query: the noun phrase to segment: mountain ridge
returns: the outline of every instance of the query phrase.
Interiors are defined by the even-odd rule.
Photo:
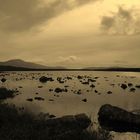
[[[11,59],[11,60],[0,62],[0,66],[6,66],[17,67],[31,69],[66,69],[64,67],[58,66],[54,67],[48,66],[43,65],[31,62],[25,61],[21,59]]]
[[[23,71],[21,70],[26,71],[37,71],[35,70],[41,71],[45,70],[46,71],[50,71],[48,70],[55,71],[113,71],[120,72],[118,71],[125,72],[140,72],[140,68],[118,67],[89,67],[76,69],[72,68],[67,68],[59,66],[51,67],[47,66],[34,63],[25,61],[20,59],[11,59],[13,60],[3,61],[5,62],[0,62],[0,71]]]

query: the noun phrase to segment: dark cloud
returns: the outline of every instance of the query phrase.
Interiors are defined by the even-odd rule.
[[[45,1],[43,5],[43,1],[39,0],[0,0],[0,30],[3,31],[10,31],[14,32],[25,31],[29,29],[38,25],[39,25],[45,21],[47,21],[56,16],[67,10],[70,10],[78,6],[80,6],[89,2],[95,1],[97,0],[45,0]]]
[[[103,16],[101,22],[101,26],[102,30],[108,33],[108,34],[121,35],[135,35],[140,33],[140,29],[139,25],[140,23],[140,19],[138,15],[136,15],[135,10],[130,9],[128,10],[125,9],[121,7],[120,6],[117,13],[114,13],[110,16]]]
[[[94,0],[75,0],[76,4],[76,5],[80,5],[85,4],[88,2],[92,2]]]
[[[109,29],[113,26],[114,22],[115,22],[113,17],[104,16],[102,19],[101,24],[102,25],[104,29]]]

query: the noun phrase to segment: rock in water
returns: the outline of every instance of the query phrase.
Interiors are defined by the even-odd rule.
[[[86,102],[87,102],[87,99],[86,98],[81,101]]]
[[[48,78],[47,80],[47,77],[43,76],[41,77],[40,77],[39,81],[43,83],[47,82]]]
[[[100,124],[102,128],[112,131],[121,132],[135,132],[140,133],[140,115],[134,114],[125,110],[114,106],[108,105],[103,105],[100,109],[98,114],[99,118],[98,116],[99,125]]]
[[[3,83],[7,81],[5,80],[7,79],[3,78],[1,80]]]
[[[121,88],[125,90],[126,88],[127,90],[127,85],[125,84],[121,84]]]
[[[131,88],[130,91],[131,92],[135,92],[137,90],[135,88]]]
[[[49,136],[52,137],[53,137],[53,136],[57,138],[60,137],[64,138],[65,137],[69,135],[69,134],[73,134],[77,133],[77,134],[83,130],[84,130],[89,127],[90,123],[91,125],[91,120],[84,114],[80,114],[78,115],[74,115],[76,116],[70,115],[72,116],[66,116],[59,118],[50,119],[46,121],[46,125],[48,128]]]
[[[34,100],[32,98],[27,98],[29,99],[25,99],[28,101],[31,102]]]
[[[33,99],[40,101],[44,101],[45,99],[41,97],[36,97]]]
[[[78,114],[80,115],[76,115],[75,118],[78,124],[80,129],[85,129],[90,125],[91,121],[85,114]]]
[[[140,85],[136,85],[136,88],[140,88]]]
[[[39,81],[43,83],[47,82],[48,81],[53,82],[51,81],[55,81],[51,78],[47,78],[49,77],[41,76],[43,77],[40,77]]]
[[[128,83],[128,86],[131,87],[134,85],[132,83]]]

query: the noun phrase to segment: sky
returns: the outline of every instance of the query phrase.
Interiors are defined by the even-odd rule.
[[[0,61],[6,61],[12,59],[20,59],[49,66],[63,66],[71,68],[96,67],[140,67],[139,59],[140,61],[140,0],[70,0],[0,0]]]

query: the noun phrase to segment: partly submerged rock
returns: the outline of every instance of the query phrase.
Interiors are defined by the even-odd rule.
[[[55,90],[54,90],[56,93],[67,92],[69,91],[65,88],[64,89],[62,88],[55,88]]]
[[[78,133],[87,128],[88,128],[91,123],[91,120],[84,114],[80,114],[78,115],[74,115],[76,116],[70,115],[72,116],[66,116],[59,118],[50,119],[46,121],[46,126],[47,126],[49,131],[48,131],[50,136],[55,136],[56,138],[61,136],[63,138],[69,134]]]
[[[108,91],[107,94],[112,94],[112,91]]]
[[[43,86],[38,86],[38,88],[43,88]]]
[[[139,88],[140,88],[140,85],[137,85],[134,87]]]
[[[93,85],[90,85],[91,88],[95,88],[95,85],[91,84]]]
[[[50,124],[57,126],[58,125],[62,127],[67,127],[69,129],[85,129],[90,125],[91,121],[87,116],[88,115],[82,114],[77,114],[79,115],[74,115],[76,116],[72,115],[64,116],[60,118],[53,119],[47,120],[47,123]]]
[[[1,82],[5,83],[3,82],[6,82],[6,80],[7,79],[3,78],[2,77]]]
[[[55,81],[50,77],[47,77],[43,76],[41,77],[40,77],[39,81],[43,83],[47,82],[48,81],[53,82],[51,81]]]
[[[99,115],[98,120],[99,120],[99,124],[100,124],[102,128],[112,131],[121,132],[135,132],[140,133],[140,115],[135,114],[131,112],[129,112],[123,109],[113,106],[106,104],[108,105],[103,105],[100,109],[98,115]]]
[[[135,92],[137,90],[134,88],[130,88],[130,92]]]
[[[121,88],[125,90],[126,88],[127,90],[127,85],[125,84],[121,84]]]
[[[47,82],[48,78],[44,76],[43,76],[41,77],[40,77],[39,81],[43,83]]]
[[[41,97],[36,97],[33,99],[40,101],[44,101],[45,99]]]
[[[81,101],[86,102],[87,102],[87,99],[86,98]]]
[[[82,79],[83,77],[79,75],[77,77],[78,79]]]
[[[32,98],[27,98],[29,99],[25,99],[28,101],[31,102],[34,100]]]
[[[128,86],[131,87],[134,85],[132,83],[128,83]]]

